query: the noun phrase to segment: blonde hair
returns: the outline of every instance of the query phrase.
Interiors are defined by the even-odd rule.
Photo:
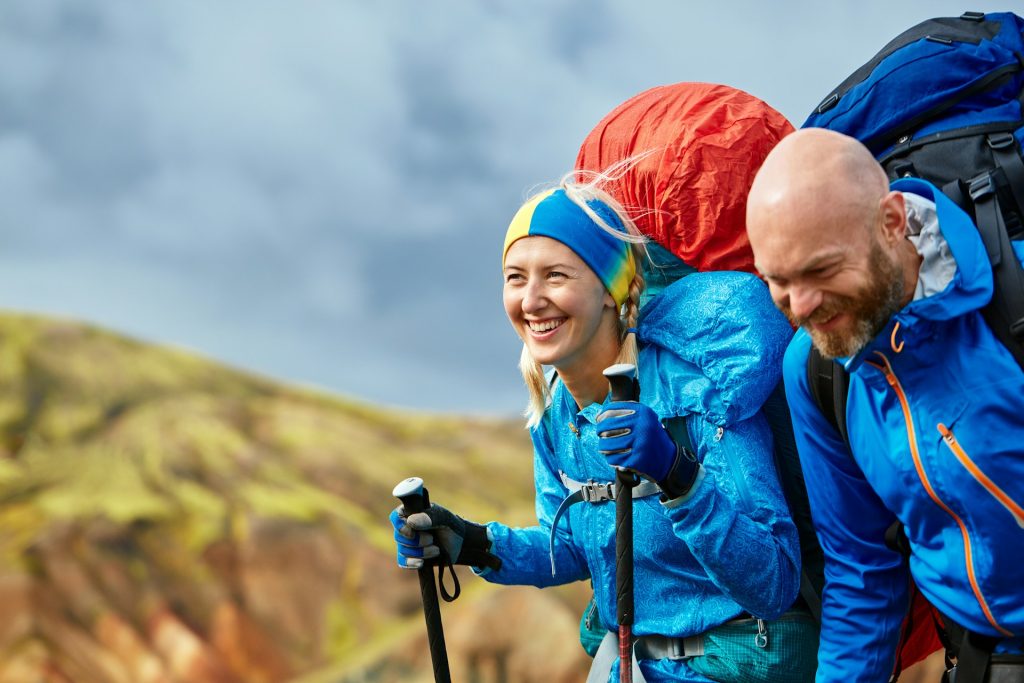
[[[635,273],[629,287],[628,295],[619,312],[619,336],[620,348],[615,362],[637,364],[638,348],[632,329],[636,326],[639,314],[640,301],[645,285],[642,265],[647,259],[646,243],[649,239],[641,233],[633,220],[622,205],[603,189],[603,185],[618,179],[625,171],[647,154],[643,154],[618,163],[603,172],[575,171],[565,175],[557,185],[565,191],[566,196],[579,206],[597,226],[629,244],[635,266]],[[539,424],[551,399],[551,388],[544,375],[542,367],[530,354],[528,347],[524,343],[519,362],[519,368],[529,393],[529,401],[524,414],[527,419],[527,428],[534,428]],[[619,230],[608,224],[587,202],[598,200],[605,204],[617,215],[625,230]]]

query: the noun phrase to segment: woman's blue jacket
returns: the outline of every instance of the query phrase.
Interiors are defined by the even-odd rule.
[[[638,327],[640,399],[666,421],[683,415],[703,472],[688,496],[662,505],[657,495],[634,499],[634,555],[635,633],[682,637],[700,633],[746,612],[767,619],[775,618],[792,605],[798,592],[800,561],[797,534],[782,493],[773,461],[771,432],[760,407],[780,380],[782,356],[793,331],[773,305],[762,281],[745,273],[711,272],[692,274],[666,288],[643,307]],[[515,529],[493,521],[488,526],[495,552],[503,561],[501,570],[484,572],[485,579],[496,583],[546,586],[591,578],[601,620],[607,629],[616,628],[614,502],[571,506],[555,528],[555,575],[549,560],[549,536],[556,508],[570,494],[559,474],[576,481],[613,482],[615,473],[598,451],[594,420],[604,406],[595,403],[579,409],[563,385],[556,381],[550,406],[532,433],[538,526]],[[687,677],[683,663],[661,660],[643,665],[649,680],[705,680]]]

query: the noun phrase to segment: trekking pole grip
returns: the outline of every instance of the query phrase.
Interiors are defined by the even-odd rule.
[[[603,372],[609,383],[612,400],[617,402],[626,401],[639,401],[639,383],[636,377],[637,367],[632,364],[621,363],[607,367]]]
[[[435,683],[451,683],[451,679],[433,567],[424,560],[424,565],[417,570],[421,591],[421,595],[428,638],[428,644],[432,663]],[[402,503],[406,516],[425,511],[430,507],[429,496],[422,479],[417,477],[412,477],[404,480],[394,487],[393,493]]]

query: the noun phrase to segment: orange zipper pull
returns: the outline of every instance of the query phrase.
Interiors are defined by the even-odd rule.
[[[950,443],[953,443],[954,439],[953,433],[942,423],[938,423],[937,428],[940,433],[945,440]]]
[[[894,352],[898,354],[903,350],[904,346],[904,341],[901,339],[897,345],[896,337],[898,332],[900,328],[900,323],[896,322],[892,331],[890,342],[891,347]]]

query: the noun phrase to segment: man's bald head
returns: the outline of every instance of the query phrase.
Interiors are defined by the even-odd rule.
[[[773,214],[782,212],[803,222],[825,223],[846,232],[856,225],[864,225],[867,215],[876,211],[879,201],[888,193],[888,181],[885,173],[866,147],[853,138],[826,129],[805,129],[796,132],[782,140],[767,157],[755,178],[748,198],[747,219],[752,241],[756,240],[756,234],[762,227],[775,222],[770,220]]]
[[[828,357],[847,356],[864,345],[896,309],[905,304],[913,292],[920,257],[906,237],[906,209],[902,193],[889,191],[886,173],[862,144],[847,136],[821,129],[803,129],[783,139],[767,157],[752,185],[747,204],[747,227],[756,265],[767,282],[774,301],[793,323],[808,330],[815,345]]]

